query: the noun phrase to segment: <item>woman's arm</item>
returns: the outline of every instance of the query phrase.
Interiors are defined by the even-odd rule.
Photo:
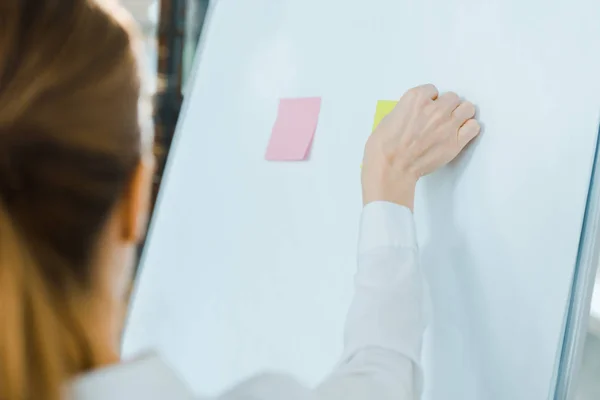
[[[450,92],[439,96],[434,85],[425,85],[410,90],[400,100],[395,108],[381,123],[372,134],[366,146],[362,174],[363,200],[365,205],[362,216],[354,299],[347,319],[344,356],[340,365],[317,389],[318,399],[372,400],[402,400],[419,398],[422,390],[422,375],[420,364],[422,338],[426,325],[424,283],[419,267],[417,246],[412,211],[417,180],[451,161],[480,131],[478,122],[474,119],[475,109],[472,104],[461,100],[456,94]]]
[[[255,399],[270,400],[412,400],[420,397],[422,384],[420,361],[422,337],[426,325],[424,284],[418,262],[418,255],[412,211],[417,180],[449,162],[479,133],[479,125],[474,118],[475,110],[471,103],[464,102],[454,93],[439,95],[434,85],[425,85],[410,90],[402,97],[393,111],[383,120],[370,137],[366,146],[362,172],[363,202],[358,257],[358,269],[355,282],[355,295],[347,318],[344,353],[341,362],[328,378],[312,392],[287,376],[264,376],[251,379],[223,396],[221,400]]]
[[[420,391],[420,370],[419,366],[421,339],[425,324],[425,316],[423,310],[423,288],[417,261],[417,250],[411,210],[395,203],[375,201],[365,206],[362,213],[358,256],[358,269],[355,282],[356,292],[347,319],[345,339],[345,350],[340,364],[324,382],[312,391],[289,376],[268,374],[255,377],[237,386],[218,400],[237,400],[244,399],[267,400],[411,400],[417,398]]]
[[[358,260],[358,270],[355,280],[355,295],[347,318],[344,355],[340,364],[330,377],[316,389],[319,399],[365,400],[369,399],[386,400],[416,399],[421,391],[420,353],[422,337],[426,324],[426,317],[423,309],[424,299],[423,282],[418,264],[418,255],[412,213],[408,208],[389,202],[373,202],[366,205],[362,213]]]

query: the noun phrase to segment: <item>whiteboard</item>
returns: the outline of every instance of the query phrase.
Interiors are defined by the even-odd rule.
[[[590,0],[551,3],[543,0],[419,0],[219,0],[203,38],[203,47],[182,115],[144,257],[124,343],[125,357],[150,348],[158,349],[199,393],[212,394],[224,390],[238,380],[265,369],[291,372],[309,385],[319,382],[341,354],[343,322],[351,297],[360,210],[360,166],[364,144],[369,134],[377,99],[397,99],[407,88],[430,81],[443,90],[454,90],[479,105],[483,134],[456,162],[419,183],[415,212],[422,262],[431,295],[431,323],[424,342],[425,400],[525,400],[550,398],[553,392],[598,131],[600,75],[600,1]],[[273,163],[263,160],[280,97],[322,96],[322,111],[308,162]]]

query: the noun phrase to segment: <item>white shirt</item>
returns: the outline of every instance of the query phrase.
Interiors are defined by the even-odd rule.
[[[257,376],[232,388],[214,400],[413,400],[420,397],[422,377],[420,362],[422,339],[426,324],[424,305],[424,285],[418,262],[418,252],[413,217],[410,209],[388,202],[374,202],[365,206],[362,212],[358,254],[358,269],[355,280],[355,293],[346,322],[343,354],[339,364],[317,388],[309,388],[299,384],[292,376],[267,374]],[[154,356],[98,370],[77,378],[70,386],[70,400],[198,400],[178,377],[162,360]]]

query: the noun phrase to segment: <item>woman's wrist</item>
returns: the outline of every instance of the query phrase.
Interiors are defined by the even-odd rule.
[[[385,201],[394,203],[408,208],[413,211],[417,179],[408,174],[401,176],[396,176],[395,171],[390,170],[383,172],[363,175],[363,206],[372,202],[379,201]]]

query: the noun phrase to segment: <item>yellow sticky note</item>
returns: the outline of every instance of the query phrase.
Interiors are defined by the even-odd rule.
[[[379,100],[377,103],[373,126],[372,130],[374,131],[375,129],[380,123],[384,118],[386,116],[393,110],[397,103],[397,101],[383,100]]]

